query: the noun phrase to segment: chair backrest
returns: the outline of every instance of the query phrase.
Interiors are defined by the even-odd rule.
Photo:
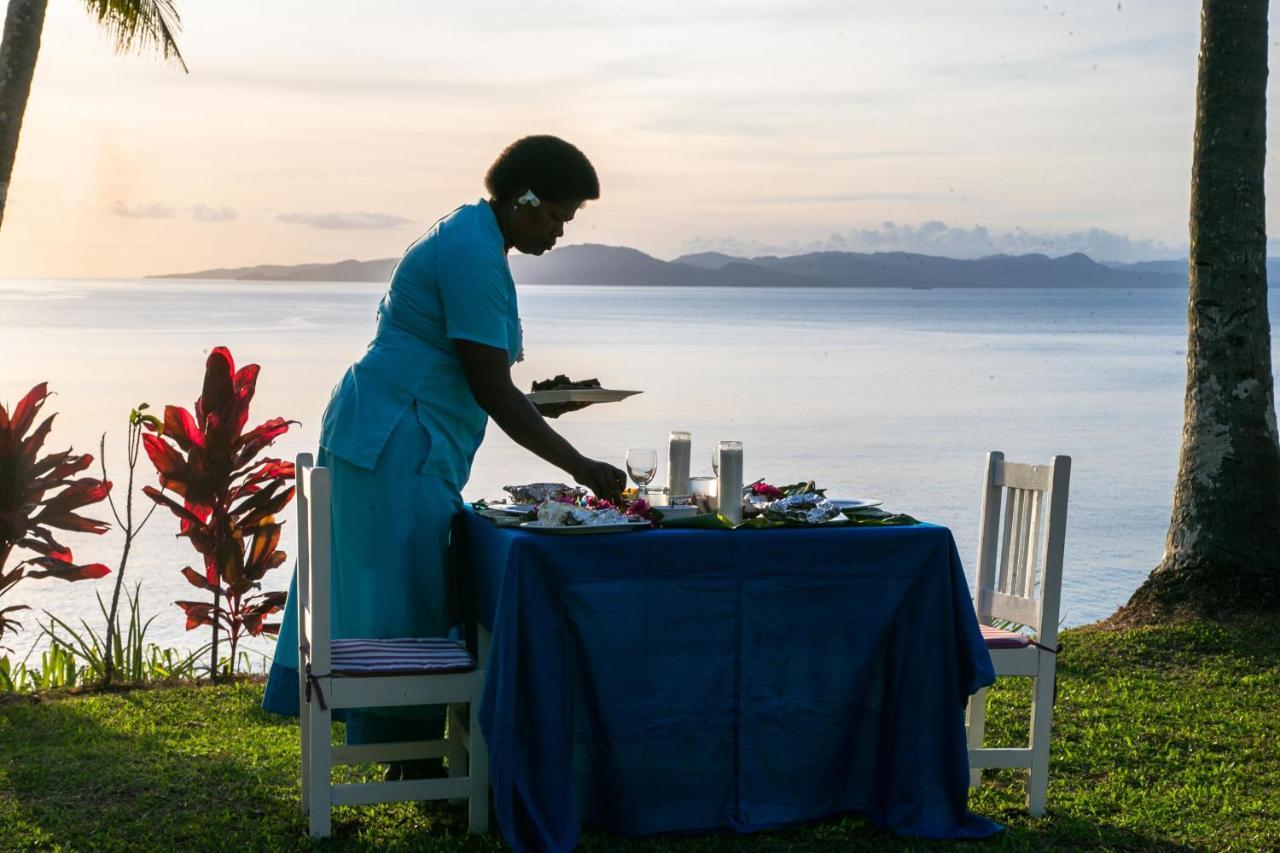
[[[1037,632],[1039,643],[1056,646],[1071,460],[1069,456],[1054,456],[1049,465],[1018,464],[1006,462],[1002,452],[988,452],[979,533],[975,605],[980,623],[1002,620],[1029,626]]]
[[[314,466],[311,454],[303,453],[296,456],[296,499],[298,515],[298,558],[297,581],[298,605],[298,642],[300,650],[306,649],[313,669],[319,673],[327,673],[330,667],[331,641],[330,612],[330,543],[331,527],[330,504],[330,469]]]

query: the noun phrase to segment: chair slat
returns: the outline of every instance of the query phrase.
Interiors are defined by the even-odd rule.
[[[1025,576],[1025,581],[1021,594],[1028,598],[1035,598],[1037,575],[1039,564],[1039,545],[1043,520],[1043,492],[1035,491],[1031,493],[1031,510],[1028,528],[1028,537],[1026,550],[1027,568]]]
[[[1003,462],[996,470],[995,484],[1009,488],[1015,488],[1042,491],[1048,490],[1051,486],[1051,467],[1047,465]]]
[[[353,764],[400,761],[444,757],[447,753],[446,742],[442,740],[433,741],[389,742],[340,746],[333,746],[332,755],[335,764]]]
[[[417,676],[357,677],[356,678],[336,677],[331,680],[328,701],[331,708],[350,708],[438,704],[471,701],[477,671],[460,673]],[[483,684],[483,672],[479,672],[480,684]]]
[[[1001,591],[1012,594],[1021,588],[1024,565],[1023,547],[1024,541],[1027,491],[1020,489],[1010,489],[1010,502],[1014,508],[1011,533],[1009,563],[1010,570],[1006,582]]]
[[[1002,534],[998,560],[998,571],[995,586],[995,590],[1006,591],[1008,582],[1010,569],[1010,545],[1014,524],[1015,506],[1013,493],[1006,493]]]
[[[1030,536],[1034,523],[1034,516],[1035,500],[1038,493],[1032,490],[1022,490],[1023,499],[1019,530],[1018,561],[1017,583],[1008,591],[1015,595],[1023,595],[1028,581],[1028,577],[1032,567],[1032,560],[1029,553],[1031,544]]]
[[[1038,601],[993,590],[980,592],[981,608],[992,615],[987,621],[989,625],[990,620],[1000,620],[1028,626],[1039,631],[1040,606]]]
[[[393,782],[337,784],[333,785],[331,795],[333,805],[368,805],[378,803],[431,800],[467,799],[472,792],[472,780],[467,777],[411,780]]]

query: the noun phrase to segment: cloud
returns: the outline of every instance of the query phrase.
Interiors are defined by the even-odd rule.
[[[413,220],[396,215],[366,212],[335,212],[319,214],[287,213],[277,215],[276,219],[281,222],[292,224],[299,224],[324,229],[335,229],[346,230],[355,229],[390,230],[413,224]]]
[[[199,222],[216,223],[232,221],[238,218],[237,212],[233,209],[225,206],[217,207],[212,207],[204,205],[198,205],[188,209],[187,212],[192,219]]]
[[[127,205],[117,200],[113,208],[116,215],[128,218],[149,219],[170,219],[175,217],[178,212],[175,208],[156,203]]]
[[[137,219],[168,219],[183,218],[202,223],[219,223],[232,221],[238,218],[237,212],[232,208],[223,206],[215,207],[204,205],[197,205],[184,208],[177,208],[154,202],[150,203],[138,203],[129,205],[117,200],[114,205],[114,213],[118,216]]]
[[[874,229],[861,228],[832,234],[823,239],[774,244],[747,238],[695,238],[686,243],[689,252],[717,251],[740,256],[787,255],[824,251],[884,252],[901,251],[957,258],[973,258],[996,254],[1021,254],[1036,253],[1058,256],[1081,252],[1097,260],[1128,262],[1186,257],[1186,247],[1130,236],[1096,228],[1067,232],[1032,232],[1020,228],[996,233],[983,226],[954,227],[933,219],[918,225],[902,225],[889,221]]]

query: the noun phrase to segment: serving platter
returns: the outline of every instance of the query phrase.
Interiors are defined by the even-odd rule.
[[[603,403],[619,401],[629,397],[643,392],[635,390],[617,390],[598,388],[584,388],[582,389],[555,389],[531,392],[525,395],[533,404],[550,404],[575,402],[592,403]]]
[[[539,533],[561,535],[576,535],[623,532],[651,527],[651,523],[643,520],[620,523],[597,525],[544,525],[535,520],[518,525],[520,529]]]

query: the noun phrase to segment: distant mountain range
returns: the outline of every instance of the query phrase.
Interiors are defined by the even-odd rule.
[[[686,255],[666,262],[632,248],[584,244],[563,247],[540,257],[512,254],[509,259],[514,278],[519,284],[724,286],[729,287],[862,287],[943,288],[982,287],[1013,288],[1138,288],[1187,286],[1187,260],[1154,261],[1133,264],[1099,263],[1080,253],[1054,258],[1040,254],[1000,255],[964,260],[901,252],[866,253],[823,252],[789,256],[738,257],[712,252]],[[153,278],[284,281],[388,281],[398,259],[390,258],[367,261],[347,260],[329,264],[277,265],[214,269]],[[1280,259],[1268,259],[1268,278],[1280,282]]]

